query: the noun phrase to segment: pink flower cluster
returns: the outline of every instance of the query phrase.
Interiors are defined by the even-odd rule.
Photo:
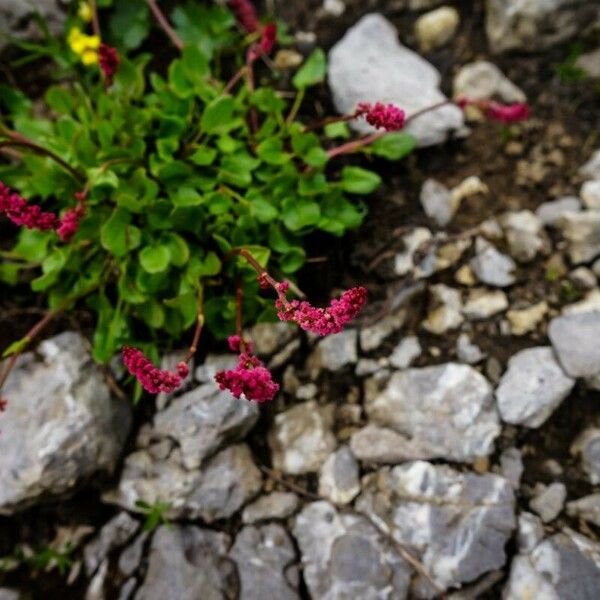
[[[215,375],[215,379],[221,390],[228,389],[237,400],[243,395],[248,400],[253,400],[260,403],[272,400],[275,396],[279,389],[279,385],[273,381],[271,373],[257,357],[247,352],[242,352],[239,356],[238,364],[235,369],[220,371]]]
[[[230,349],[234,352],[240,352],[245,351],[250,354],[253,354],[254,346],[252,340],[244,340],[241,336],[237,335],[232,335],[228,337],[228,344]]]
[[[237,20],[247,33],[252,33],[258,31],[260,25],[254,5],[250,0],[229,0],[228,5],[229,7],[235,15]]]
[[[341,332],[346,324],[357,316],[366,303],[367,290],[363,287],[355,287],[344,292],[339,299],[333,299],[328,308],[319,308],[312,306],[308,301],[288,300],[284,297],[287,290],[287,281],[278,285],[279,299],[275,302],[279,319],[283,321],[293,321],[306,331],[312,332],[322,336]]]
[[[101,43],[98,51],[99,65],[105,76],[107,86],[111,85],[119,64],[121,62],[116,48],[111,47],[104,43]]]
[[[78,202],[76,208],[68,209],[62,217],[56,229],[56,231],[61,240],[65,242],[69,242],[78,230],[81,219],[85,216],[86,210],[85,199],[86,197],[84,192],[77,192],[75,196]]]
[[[364,117],[367,122],[373,126],[388,131],[396,131],[403,128],[405,121],[405,112],[398,107],[392,104],[385,105],[380,102],[373,104],[367,102],[363,102],[358,104],[355,115]]]
[[[154,366],[150,360],[138,349],[126,346],[122,350],[122,356],[123,362],[130,374],[134,375],[141,384],[145,390],[151,393],[171,393],[180,386],[183,380],[189,373],[189,368],[185,362],[178,363],[176,373],[166,370],[162,370]]]
[[[57,223],[57,218],[55,214],[51,212],[43,212],[40,206],[28,204],[26,200],[1,182],[0,183],[0,212],[5,214],[12,222],[19,226],[23,226],[30,229],[38,229],[44,231],[54,229]]]
[[[525,120],[530,116],[530,108],[528,104],[524,103],[517,103],[508,105],[489,100],[473,100],[466,98],[459,98],[456,103],[461,109],[471,105],[475,106],[482,110],[487,117],[493,120],[506,124],[514,123]]]
[[[277,28],[275,23],[269,23],[263,27],[261,31],[261,38],[259,42],[254,44],[249,48],[247,58],[249,62],[253,62],[263,55],[269,55],[271,52],[277,40]]]

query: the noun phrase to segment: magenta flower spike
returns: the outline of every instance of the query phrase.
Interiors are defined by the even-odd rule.
[[[51,212],[44,212],[39,205],[28,204],[26,200],[17,193],[13,191],[7,186],[0,181],[0,212],[5,214],[13,223],[19,226],[23,226],[29,229],[36,229],[44,231],[50,230],[55,228],[57,222],[57,218],[55,214]]]
[[[179,387],[184,379],[189,373],[189,368],[185,362],[178,363],[176,373],[166,370],[162,370],[154,366],[150,360],[138,349],[126,346],[122,350],[122,356],[123,362],[129,373],[135,376],[145,390],[151,393],[171,393]]]
[[[274,398],[279,389],[279,385],[273,381],[271,373],[258,358],[247,352],[242,352],[239,356],[238,364],[235,369],[220,371],[215,376],[215,381],[218,383],[221,390],[229,390],[235,398],[239,399],[242,395],[248,400],[253,400],[259,403],[267,402]]]
[[[392,104],[385,105],[380,102],[373,104],[366,102],[357,104],[356,116],[363,116],[367,122],[376,128],[383,129],[389,132],[403,129],[406,115],[404,111],[398,107]]]

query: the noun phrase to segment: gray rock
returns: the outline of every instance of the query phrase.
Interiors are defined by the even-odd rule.
[[[328,457],[321,467],[319,474],[319,486],[318,484],[319,495],[326,498],[335,504],[349,504],[360,491],[359,472],[359,466],[355,457],[351,451],[347,446],[343,446]]]
[[[490,454],[493,450],[494,440],[500,432],[498,417],[494,406],[492,389],[488,381],[472,367],[455,362],[419,369],[410,369],[394,373],[383,393],[365,399],[365,409],[372,423],[393,429],[411,441],[413,446],[418,444],[425,453],[419,458],[441,458],[459,461],[466,461]]]
[[[238,364],[238,357],[234,354],[224,354],[222,355],[208,354],[203,364],[198,366],[195,371],[195,376],[198,381],[202,383],[214,383],[214,377],[218,371],[232,369]]]
[[[254,463],[249,449],[244,443],[228,447],[207,460],[201,469],[188,470],[184,467],[181,452],[175,448],[166,459],[152,456],[152,448],[138,450],[126,458],[118,488],[104,495],[105,501],[117,504],[131,511],[140,512],[139,500],[151,505],[159,501],[171,505],[165,514],[170,518],[201,518],[207,522],[230,517],[245,503],[259,492],[262,484],[261,473]]]
[[[481,238],[477,238],[476,247],[477,254],[470,260],[470,266],[479,281],[488,285],[499,287],[506,287],[512,285],[516,280],[513,273],[516,268],[516,264],[512,258],[501,253],[492,245]]]
[[[393,544],[364,516],[352,513],[340,512],[324,500],[307,505],[295,520],[293,531],[301,552],[305,580],[311,597],[323,600],[349,599],[382,600],[389,598],[404,600],[407,596],[411,570],[405,561],[401,558]]]
[[[323,0],[323,10],[325,13],[334,17],[339,17],[345,12],[346,6],[343,0]]]
[[[452,219],[457,209],[451,202],[450,190],[446,186],[434,179],[430,178],[424,182],[420,192],[420,201],[427,216],[435,221],[438,226],[443,227],[447,225]]]
[[[544,226],[554,227],[558,226],[563,216],[567,213],[576,212],[580,212],[582,207],[579,198],[575,196],[567,196],[541,204],[536,211],[536,215]]]
[[[441,335],[449,330],[458,328],[464,320],[462,313],[462,300],[460,291],[442,284],[430,285],[429,291],[431,296],[429,309],[427,317],[422,323],[422,327],[431,333]]]
[[[134,592],[137,587],[137,580],[134,578],[130,578],[124,582],[120,589],[119,593],[118,600],[130,600],[133,596]]]
[[[523,91],[508,79],[495,64],[483,60],[479,60],[462,66],[456,75],[453,82],[453,94],[455,98],[467,98],[475,100],[498,98],[509,103],[526,101],[526,97]]]
[[[412,271],[416,266],[414,261],[415,255],[425,244],[431,240],[432,235],[429,229],[421,227],[417,227],[412,231],[401,238],[404,246],[404,251],[397,254],[394,259],[394,271],[396,275],[401,276],[405,275]]]
[[[276,524],[268,524],[257,527],[248,525],[240,530],[229,555],[237,564],[240,582],[240,593],[239,598],[246,600],[293,600],[299,598],[297,576],[288,578],[286,572],[296,560],[296,556],[293,544],[285,529],[281,526]]]
[[[570,530],[566,530],[542,541],[527,555],[519,555],[514,558],[511,566],[510,575],[503,594],[503,600],[522,600],[526,598],[557,600],[595,600],[600,584],[600,544]]]
[[[600,149],[597,149],[586,163],[579,168],[579,174],[589,179],[600,179]]]
[[[422,349],[417,336],[405,336],[394,349],[389,358],[389,364],[398,369],[402,369],[408,367],[417,358],[421,355]]]
[[[510,484],[504,479],[493,474],[480,475],[459,472],[442,465],[436,466],[426,462],[418,461],[391,468],[385,467],[363,478],[363,492],[356,501],[357,509],[389,528],[394,538],[414,551],[429,574],[444,589],[474,580],[485,573],[502,567],[506,559],[504,548],[515,526],[514,499]]]
[[[596,79],[600,78],[600,48],[596,48],[596,49],[579,56],[575,62],[575,67],[582,70],[587,77]]]
[[[105,600],[104,588],[108,573],[109,561],[106,559],[103,560],[94,576],[91,579],[85,594],[84,600]]]
[[[332,404],[320,406],[314,401],[309,401],[297,405],[276,416],[274,424],[268,435],[268,442],[271,448],[274,468],[290,474],[298,474],[317,471],[328,456],[336,448],[336,441],[332,432],[334,408]]]
[[[584,430],[576,439],[571,448],[571,452],[577,455],[581,455],[582,464],[584,469],[588,475],[590,482],[595,485],[600,484],[600,428],[595,427],[591,427]]]
[[[19,591],[17,590],[2,587],[0,590],[0,600],[21,600],[23,597]]]
[[[108,556],[110,552],[114,549],[124,545],[132,538],[140,527],[140,523],[125,512],[121,512],[114,517],[103,526],[98,536],[84,547],[84,563],[87,575],[91,576]]]
[[[175,440],[181,449],[183,466],[189,471],[201,466],[202,461],[213,454],[228,442],[241,439],[255,424],[260,413],[256,403],[236,399],[227,391],[219,391],[215,383],[211,383],[199,387],[173,400],[169,406],[154,417],[152,439],[166,439]]]
[[[509,481],[514,490],[519,489],[521,477],[524,471],[524,468],[521,451],[516,448],[508,448],[501,453],[500,458],[500,466],[502,476]]]
[[[600,180],[591,180],[583,183],[580,192],[580,196],[586,208],[595,210],[600,209]]]
[[[36,22],[34,16],[36,12],[41,16],[52,35],[61,35],[66,17],[63,3],[58,0],[0,0],[0,51],[6,46],[5,36],[10,35],[26,41],[39,40],[43,39],[43,32]]]
[[[518,352],[509,361],[507,370],[503,376],[496,391],[496,396],[501,417],[506,422],[536,428],[543,424],[569,394],[575,385],[575,380],[566,375],[556,360],[552,348],[548,346],[531,348]]]
[[[517,543],[520,554],[529,554],[542,540],[544,536],[544,527],[540,518],[533,514],[528,512],[521,512],[518,517]]]
[[[538,490],[536,494],[529,503],[530,508],[539,515],[544,523],[547,523],[554,520],[563,510],[567,494],[566,488],[564,484],[558,482],[554,482],[548,486],[541,486]]]
[[[227,556],[227,550],[230,543],[229,535],[193,526],[174,526],[170,527],[162,526],[157,529],[152,540],[147,573],[144,582],[135,596],[136,600],[215,600],[238,598],[235,566]]]
[[[409,460],[414,460],[430,454],[427,443],[411,439],[391,429],[370,424],[353,433],[350,443],[350,447],[354,455],[360,460],[367,463],[395,464]]]
[[[519,262],[526,263],[532,261],[544,245],[541,235],[542,223],[535,214],[528,210],[523,210],[505,213],[500,219],[508,243],[510,255]]]
[[[2,415],[0,444],[0,514],[10,514],[53,496],[63,495],[73,491],[83,481],[100,472],[113,472],[131,426],[131,404],[112,397],[101,369],[91,358],[85,341],[78,333],[66,332],[39,344],[36,355],[28,353],[20,357],[6,384],[2,394],[9,400],[6,410]]]
[[[321,338],[312,353],[308,358],[307,365],[313,376],[317,376],[318,372],[323,369],[331,371],[339,371],[347,365],[356,363],[357,359],[357,331],[354,329],[348,329],[343,332]]]
[[[360,333],[360,346],[363,351],[368,352],[379,347],[382,342],[390,335],[401,328],[405,321],[406,317],[406,311],[402,309],[393,314],[386,316],[370,326],[361,328]]]
[[[458,359],[462,362],[469,364],[475,364],[482,361],[487,356],[476,344],[472,343],[469,337],[466,333],[462,333],[457,337],[456,350]]]
[[[132,543],[124,549],[119,557],[118,564],[119,571],[124,575],[130,577],[139,568],[143,555],[145,543],[150,535],[148,531],[144,531],[136,537]]]
[[[586,267],[582,266],[573,270],[569,273],[569,277],[570,281],[572,281],[574,285],[581,289],[592,289],[596,287],[598,282],[597,278],[593,271]]]
[[[600,253],[600,210],[588,210],[580,212],[566,212],[560,220],[559,225],[565,238],[568,242],[568,251],[570,259],[574,264],[578,264],[588,262],[597,257]]]
[[[547,313],[549,308],[545,300],[524,308],[509,310],[506,315],[508,323],[510,324],[510,335],[521,336],[536,330],[544,319]]]
[[[277,492],[277,491],[260,497],[252,503],[245,507],[241,517],[244,524],[252,524],[261,521],[272,519],[285,519],[293,514],[297,509],[299,505],[299,499],[296,494],[289,492]]]
[[[554,318],[550,323],[548,333],[550,339],[560,363],[566,372],[573,377],[593,377],[600,372],[600,346],[598,342],[600,334],[600,311],[577,313]]]
[[[579,518],[600,527],[600,493],[595,493],[582,497],[575,501],[568,502],[566,506],[566,511],[569,516]]]
[[[354,111],[358,102],[375,102],[394,103],[410,113],[444,100],[445,96],[439,91],[440,73],[419,55],[398,43],[396,28],[382,15],[373,13],[361,18],[330,51],[328,79],[336,109],[343,114]],[[443,142],[451,132],[462,128],[464,124],[462,111],[454,106],[446,106],[438,110],[429,112],[408,124],[406,131],[416,137],[420,146],[428,146]],[[351,126],[360,132],[370,132],[373,128],[363,120],[351,121]]]
[[[267,322],[263,323],[259,323],[253,326],[248,333],[248,336],[252,341],[254,345],[254,352],[259,356],[263,357],[272,355],[288,343],[293,338],[297,335],[298,328],[289,323],[281,322],[274,323]]]
[[[381,370],[387,366],[387,361],[383,360],[370,359],[360,358],[356,364],[355,373],[357,377],[362,377],[366,376],[371,375]]]
[[[596,3],[585,0],[486,0],[486,30],[491,50],[495,53],[505,52],[510,50],[537,51],[545,50],[556,44],[563,42],[580,34],[600,19],[600,8]]]

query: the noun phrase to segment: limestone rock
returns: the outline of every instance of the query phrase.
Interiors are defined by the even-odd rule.
[[[580,167],[579,174],[589,179],[600,179],[600,148],[595,151],[586,163]]]
[[[458,359],[462,362],[469,364],[475,364],[483,360],[486,356],[476,344],[472,343],[469,337],[466,333],[461,333],[457,339],[456,350]]]
[[[599,527],[600,527],[600,493],[595,493],[583,497],[571,502],[568,502],[566,506],[566,511],[569,516],[580,518]]]
[[[336,448],[336,440],[331,430],[333,425],[333,405],[320,406],[314,401],[308,401],[294,406],[286,411],[277,415],[273,426],[268,435],[268,440],[272,453],[273,467],[289,474],[297,474],[317,471],[328,456]]]
[[[428,52],[449,42],[454,36],[460,22],[460,16],[458,12],[455,8],[447,6],[443,6],[420,16],[415,23],[415,34],[422,52]]]
[[[389,358],[389,362],[394,368],[401,369],[408,367],[417,358],[421,355],[422,349],[418,339],[416,336],[405,336],[394,349]]]
[[[135,596],[135,600],[198,600],[199,598],[233,600],[237,597],[236,571],[233,563],[227,556],[227,551],[230,541],[228,536],[222,533],[189,525],[185,526],[174,525],[169,527],[160,525],[153,537],[150,551],[148,568],[144,582]]]
[[[430,309],[427,318],[422,324],[423,328],[432,333],[439,335],[443,334],[449,330],[458,328],[462,323],[465,317],[461,314],[462,306],[462,301],[460,291],[442,284],[431,285],[429,289],[431,297]]]
[[[504,421],[529,427],[536,428],[543,424],[560,404],[570,393],[575,383],[574,379],[566,375],[556,360],[551,347],[536,347],[523,350],[514,355],[509,361],[507,370],[501,380],[496,393],[500,415]]]
[[[300,598],[298,591],[298,576],[288,578],[286,571],[295,562],[296,556],[293,544],[288,534],[281,525],[273,524],[268,524],[260,526],[246,526],[238,533],[229,556],[237,563],[240,582],[240,593],[239,598],[246,600],[294,600]]]
[[[448,363],[420,369],[409,369],[394,373],[383,392],[365,399],[365,408],[371,423],[392,429],[423,450],[422,458],[441,458],[465,462],[492,453],[494,440],[499,434],[500,429],[490,384],[482,375],[470,366],[454,363]]]
[[[261,496],[252,503],[246,506],[242,514],[242,520],[244,524],[253,524],[260,521],[274,519],[284,519],[290,516],[295,512],[299,505],[299,499],[296,494],[289,492],[275,492]]]
[[[357,514],[337,512],[332,505],[323,500],[307,505],[295,520],[293,532],[301,552],[305,580],[311,597],[326,600],[346,598],[381,600],[389,597],[393,589],[393,599],[402,600],[407,598],[411,569],[398,553],[395,548],[367,518]]]
[[[555,318],[550,322],[548,334],[560,363],[566,372],[572,377],[593,377],[600,372],[600,346],[598,342],[600,334],[600,311],[595,311],[567,315]]]
[[[566,196],[561,198],[541,204],[537,209],[535,214],[544,226],[556,227],[560,222],[563,216],[567,213],[581,211],[581,202],[577,196]]]
[[[312,353],[308,358],[307,365],[310,371],[315,376],[323,369],[331,371],[336,371],[340,370],[346,366],[356,363],[357,359],[357,333],[356,329],[348,329],[339,333],[327,336],[320,339]]]
[[[516,282],[513,272],[517,267],[513,259],[501,253],[492,245],[482,238],[478,238],[476,244],[477,255],[471,259],[469,264],[479,281],[488,285],[499,287],[506,287],[511,285]]]
[[[520,309],[509,310],[506,315],[511,327],[511,335],[520,336],[535,330],[543,320],[548,311],[548,305],[544,300],[526,308]]]
[[[359,102],[377,102],[392,103],[402,107],[409,114],[423,108],[444,100],[445,96],[439,90],[440,74],[433,66],[418,55],[399,43],[395,27],[380,14],[372,13],[361,18],[330,51],[328,81],[332,91],[334,104],[340,114],[346,114],[353,111]],[[408,124],[406,131],[416,137],[420,146],[428,146],[443,142],[451,132],[462,128],[464,122],[462,112],[456,106],[447,106],[438,110],[430,112]],[[350,125],[362,133],[372,131],[372,127],[362,120],[354,120]]]
[[[359,474],[359,465],[350,449],[346,446],[343,446],[334,453],[330,455],[322,465],[319,475],[319,495],[326,498],[335,504],[349,504],[360,491]]]
[[[501,217],[500,222],[504,229],[506,238],[511,256],[520,262],[526,263],[532,261],[543,246],[543,240],[540,235],[542,228],[542,223],[535,214],[527,210],[506,213]]]
[[[555,482],[547,486],[542,486],[530,502],[530,508],[539,515],[544,523],[552,521],[558,516],[563,509],[567,493],[565,485],[559,482]]]
[[[559,225],[565,238],[569,244],[569,257],[574,264],[579,264],[591,261],[600,253],[600,210],[587,210],[580,212],[568,212],[564,214],[560,220]]]
[[[443,465],[436,466],[421,460],[390,468],[386,467],[363,478],[363,492],[356,501],[356,508],[387,526],[396,540],[416,551],[424,567],[437,583],[444,589],[474,580],[485,573],[502,567],[506,559],[504,548],[515,526],[513,491],[508,482],[497,475],[462,473]]]
[[[482,60],[463,65],[454,78],[453,87],[454,98],[458,99],[462,97],[476,100],[483,99],[490,99],[497,97],[507,103],[526,102],[526,97],[524,92],[508,79],[495,64]]]
[[[571,448],[571,452],[577,455],[581,455],[582,463],[584,469],[588,475],[590,482],[595,485],[600,484],[600,428],[594,427],[590,427],[583,431],[576,439]]]
[[[112,397],[101,369],[92,359],[84,339],[76,332],[66,332],[39,344],[36,355],[29,353],[21,356],[7,381],[3,394],[9,402],[1,418],[0,455],[0,514],[10,514],[43,500],[72,492],[81,482],[100,472],[112,472],[116,465],[130,428],[131,416],[131,404]]]
[[[591,180],[583,183],[580,192],[580,196],[585,207],[589,209],[596,210],[600,209],[600,180]]]
[[[509,305],[507,295],[501,290],[490,291],[484,288],[475,288],[471,290],[463,308],[463,314],[470,320],[474,320],[487,319],[507,309]]]
[[[360,331],[360,346],[363,351],[368,352],[379,347],[384,340],[393,333],[401,328],[405,321],[406,317],[406,312],[403,308],[393,313],[384,317],[373,324],[366,327],[362,327]]]

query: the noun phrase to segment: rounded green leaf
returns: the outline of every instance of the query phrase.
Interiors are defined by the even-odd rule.
[[[284,273],[293,273],[302,267],[306,259],[306,252],[300,247],[292,247],[282,256],[279,262],[281,269]]]
[[[139,257],[141,266],[147,272],[152,274],[156,273],[160,273],[166,270],[169,264],[171,255],[168,246],[158,245],[160,246],[147,246],[140,251]]]
[[[342,189],[347,192],[357,194],[368,194],[374,191],[381,183],[381,178],[376,173],[360,167],[348,166],[342,170],[342,178],[341,183]]]
[[[292,80],[293,85],[298,89],[303,89],[321,82],[324,80],[326,74],[327,66],[325,54],[321,48],[316,48],[296,73]]]

